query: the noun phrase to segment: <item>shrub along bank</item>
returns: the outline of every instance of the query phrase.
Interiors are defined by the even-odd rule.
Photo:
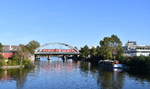
[[[129,67],[129,71],[137,72],[142,73],[150,73],[150,57],[142,56],[136,57],[138,56],[134,57],[123,57],[118,60],[123,64],[127,65]]]

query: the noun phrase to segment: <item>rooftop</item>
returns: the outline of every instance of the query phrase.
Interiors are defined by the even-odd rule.
[[[19,47],[20,46],[14,45],[4,45],[3,47],[3,51],[16,51]]]

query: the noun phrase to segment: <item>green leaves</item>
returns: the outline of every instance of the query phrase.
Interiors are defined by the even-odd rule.
[[[13,59],[17,59],[21,60],[28,59],[30,55],[31,56],[33,53],[34,55],[34,50],[40,46],[39,42],[32,40],[34,41],[30,41],[27,45],[21,45],[23,44],[19,45],[19,49],[17,50],[16,55],[14,55]]]
[[[1,42],[0,44],[0,52],[4,51],[3,50],[3,46]],[[0,54],[0,59],[3,59],[4,58],[2,54]]]
[[[97,49],[94,47],[93,47],[90,49],[90,53],[91,57],[95,57],[97,54]]]
[[[100,41],[101,51],[101,57],[102,55],[104,59],[113,59],[121,57],[123,54],[122,42],[121,41],[116,35],[112,35],[111,37],[106,37],[102,40]]]
[[[34,40],[32,41],[30,41],[26,46],[31,53],[33,54],[35,49],[39,47],[40,47],[40,43]]]
[[[88,46],[86,45],[82,48],[81,48],[80,52],[80,56],[84,58],[88,58],[89,54],[90,54],[90,50]]]
[[[80,52],[80,56],[84,58],[95,57],[99,57],[105,59],[119,59],[122,55],[123,57],[123,53],[124,51],[122,47],[122,43],[120,39],[117,37],[119,36],[113,35],[110,37],[106,37],[102,40],[100,42],[100,46],[95,47],[97,48],[93,47],[91,49],[86,45],[82,48],[81,48]]]
[[[3,50],[3,46],[1,42],[0,44],[0,52],[4,51]]]

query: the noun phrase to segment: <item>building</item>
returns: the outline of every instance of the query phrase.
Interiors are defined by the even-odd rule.
[[[8,59],[13,57],[13,54],[14,56],[17,50],[18,50],[19,46],[11,45],[4,45],[3,48],[3,50],[0,54],[3,55],[4,58],[8,58]]]
[[[144,46],[136,45],[138,44],[134,41],[128,41],[126,45],[124,46],[125,52],[125,54],[123,55],[128,56],[150,56],[150,46]]]
[[[4,45],[3,48],[4,53],[6,51],[17,51],[17,50],[19,47],[15,45]]]

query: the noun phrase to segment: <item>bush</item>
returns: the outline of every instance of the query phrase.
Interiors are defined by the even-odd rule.
[[[126,64],[128,57],[122,56],[117,60],[121,63],[124,64]]]
[[[30,61],[32,60],[27,59],[22,61],[24,62],[21,64],[23,64],[25,68],[30,68],[34,67],[34,64]]]
[[[131,57],[126,59],[125,64],[130,67],[130,70],[133,71],[143,73],[150,72],[150,57],[140,56],[138,57]]]
[[[0,54],[0,59],[4,59],[4,56]]]
[[[20,65],[20,62],[17,60],[9,60],[7,64],[12,66],[19,65]]]
[[[0,66],[4,66],[5,64],[5,62],[2,58],[0,61]]]

